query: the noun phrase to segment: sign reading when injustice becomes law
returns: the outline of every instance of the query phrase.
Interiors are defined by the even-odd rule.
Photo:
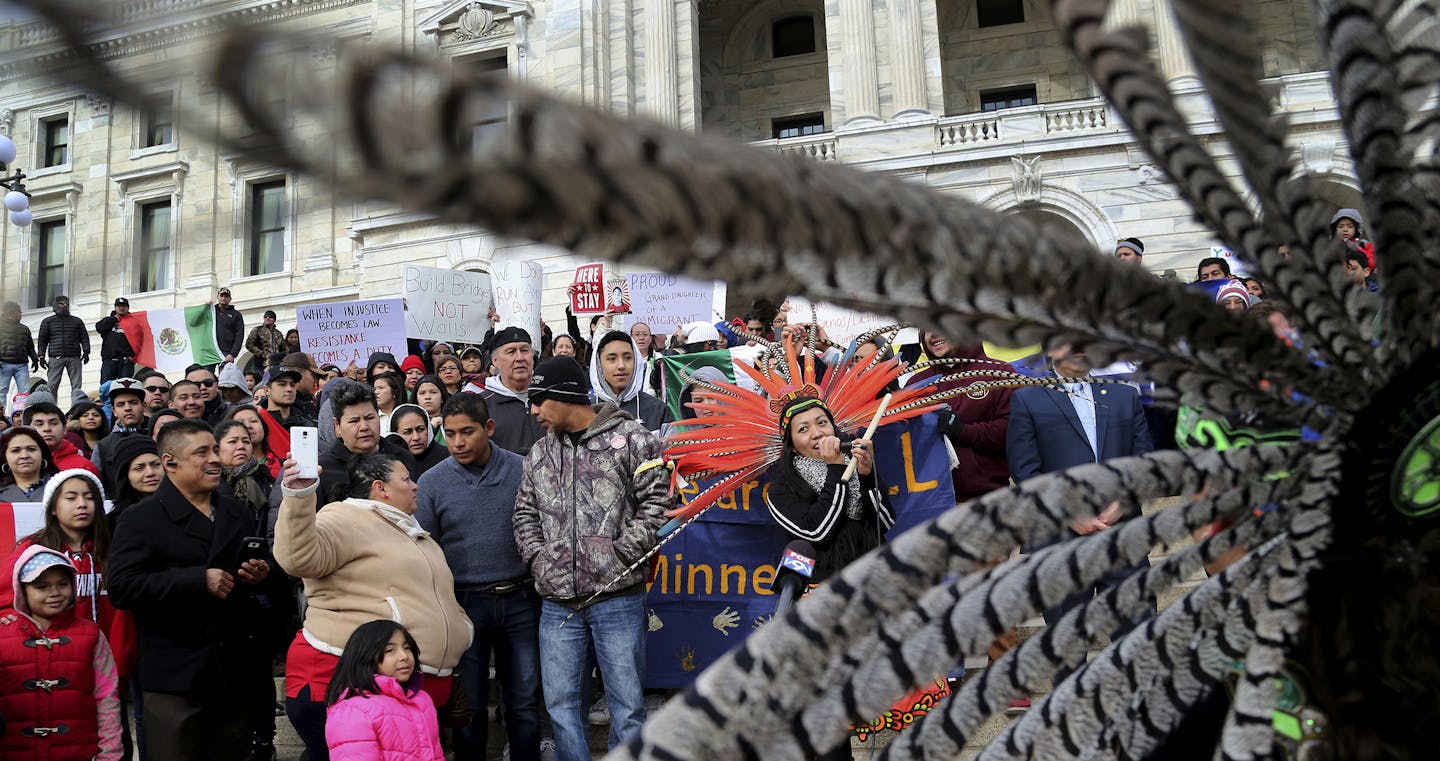
[[[478,343],[483,341],[486,330],[491,326],[488,316],[492,301],[492,284],[490,274],[429,267],[406,265],[403,270],[401,295],[405,305],[406,336],[426,340]]]
[[[386,352],[398,356],[406,355],[406,329],[402,299],[379,299],[330,303],[297,307],[297,327],[302,337],[302,350],[310,356],[317,365],[334,364],[343,368],[352,362],[363,368],[372,352]]]

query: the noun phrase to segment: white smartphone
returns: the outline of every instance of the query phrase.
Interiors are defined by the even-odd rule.
[[[298,477],[302,479],[313,479],[318,478],[318,429],[314,427],[296,427],[290,430],[291,438],[291,458],[295,460],[299,468]]]

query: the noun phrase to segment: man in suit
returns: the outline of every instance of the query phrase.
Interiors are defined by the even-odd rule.
[[[159,440],[165,476],[156,493],[132,506],[119,524],[110,551],[108,574],[109,593],[116,607],[134,611],[139,635],[139,678],[144,694],[144,717],[148,758],[181,761],[223,760],[240,761],[250,755],[245,735],[251,718],[245,670],[256,668],[250,655],[253,591],[271,572],[266,560],[242,560],[242,538],[258,534],[255,519],[235,503],[216,496],[221,474],[218,446],[209,426],[199,420],[180,420],[166,426]]]
[[[1018,388],[1011,396],[1006,448],[1011,474],[1017,483],[1034,476],[1109,459],[1145,454],[1154,451],[1137,389],[1124,384],[1057,383],[1053,386]],[[1067,344],[1048,352],[1054,373],[1060,378],[1085,377],[1093,370],[1084,353]],[[1077,536],[1107,530],[1127,516],[1119,502],[1113,502],[1096,517],[1074,521],[1069,528]],[[1093,596],[1095,589],[1118,582],[1145,565],[1143,560],[1141,565],[1110,574],[1096,588],[1078,593],[1045,612],[1046,619],[1052,622]],[[1027,550],[1034,550],[1060,540],[1056,538]],[[1122,627],[1117,636],[1133,627],[1138,620]]]

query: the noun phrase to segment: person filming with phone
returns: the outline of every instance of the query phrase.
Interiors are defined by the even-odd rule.
[[[317,489],[331,473],[320,467],[319,478],[301,478],[301,462],[286,460],[282,477],[284,495],[275,532],[275,558],[283,569],[303,580],[308,603],[302,629],[291,643],[286,660],[286,710],[312,761],[329,759],[325,735],[327,689],[353,632],[361,625],[379,618],[405,624],[419,646],[419,669],[426,676],[421,687],[439,707],[451,703],[452,674],[473,639],[473,628],[454,593],[454,580],[441,547],[414,519],[417,487],[404,462],[385,451],[356,456],[342,473],[344,488],[317,513]]]
[[[259,532],[254,515],[216,493],[223,475],[219,446],[209,426],[199,420],[179,420],[168,424],[158,438],[164,477],[155,493],[131,506],[118,524],[110,549],[108,588],[113,605],[134,612],[139,640],[139,681],[142,688],[147,757],[186,761],[206,759],[242,761],[252,754],[245,736],[251,720],[245,671],[253,669],[253,596],[271,576],[268,561],[245,551],[246,538],[254,539]]]

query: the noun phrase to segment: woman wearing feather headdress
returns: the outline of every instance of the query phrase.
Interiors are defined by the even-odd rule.
[[[765,502],[775,521],[793,537],[815,543],[817,554],[814,581],[822,580],[880,544],[883,533],[894,524],[894,515],[874,467],[874,454],[871,441],[851,438],[838,427],[826,403],[816,396],[798,395],[786,402],[778,419],[784,442],[779,460],[770,468],[771,488],[765,492]]]

